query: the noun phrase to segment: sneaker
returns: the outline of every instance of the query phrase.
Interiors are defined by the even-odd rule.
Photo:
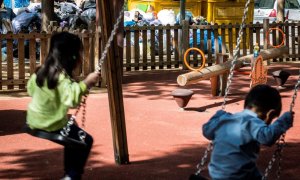
[[[61,179],[59,180],[72,180],[72,178],[70,176],[66,175]]]

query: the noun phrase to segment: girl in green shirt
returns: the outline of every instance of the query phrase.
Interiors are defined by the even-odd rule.
[[[74,108],[80,104],[82,96],[87,93],[88,89],[95,85],[99,78],[99,73],[91,73],[82,82],[77,82],[72,79],[73,75],[73,72],[81,62],[82,44],[78,36],[65,32],[52,35],[49,52],[44,64],[32,75],[27,85],[27,90],[32,99],[28,107],[27,114],[27,124],[32,129],[37,129],[60,134],[62,130],[68,123],[68,117],[67,115],[69,108]],[[84,148],[80,147],[64,147],[64,159],[65,179],[81,179],[86,161],[89,155],[93,142],[92,136],[86,133],[85,142],[88,145]],[[74,123],[70,127],[69,138],[73,138],[79,140],[78,132],[83,130]]]

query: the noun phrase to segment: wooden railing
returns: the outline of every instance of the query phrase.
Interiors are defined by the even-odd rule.
[[[2,45],[2,43],[6,43],[7,57],[3,57],[1,52],[0,55],[0,90],[16,90],[25,89],[26,82],[27,82],[31,74],[35,72],[36,67],[44,63],[47,54],[51,36],[54,33],[62,31],[70,31],[67,29],[56,28],[52,28],[47,32],[40,32],[42,33],[33,32],[25,34],[22,33],[14,34],[10,32],[6,34],[0,34],[0,48]],[[81,31],[76,30],[71,32],[78,35],[81,39],[83,43],[83,62],[81,67],[76,70],[76,74],[78,78],[81,78],[94,70],[95,64],[95,56],[99,53],[94,51],[96,48],[94,46],[97,39],[96,38],[97,33],[85,30]]]
[[[183,24],[182,26],[178,25],[172,26],[143,26],[125,27],[124,60],[124,70],[128,71],[162,69],[183,68],[183,54],[189,47],[197,47],[204,51],[206,55],[208,65],[211,65],[215,63],[215,58],[217,53],[226,53],[232,58],[236,43],[240,24],[202,25],[189,25]],[[272,61],[299,61],[300,46],[298,46],[300,39],[300,23],[289,22],[283,23],[269,23],[265,20],[264,24],[248,24],[243,27],[243,34],[238,55],[243,56],[253,53],[254,44],[257,42],[261,49],[271,48],[266,41],[266,32],[270,29],[268,28],[277,27],[283,29],[286,38],[284,44],[290,48],[290,52],[288,57],[275,59]],[[197,53],[191,53],[187,60],[191,66],[199,66],[203,61]],[[281,34],[271,30],[270,35],[270,44],[280,44],[282,39]],[[182,43],[180,37],[180,33],[182,33]]]
[[[183,54],[189,47],[197,47],[204,51],[207,59],[207,65],[213,65],[218,53],[227,54],[232,57],[235,48],[238,31],[240,27],[240,24],[205,25],[193,26],[183,23],[183,25],[167,26],[146,26],[124,27],[124,58],[123,65],[124,71],[148,70],[163,69],[185,68],[183,64]],[[32,73],[34,73],[36,67],[43,63],[47,54],[50,38],[53,33],[63,31],[69,31],[71,30],[52,27],[48,31],[39,33],[33,32],[26,34],[22,33],[16,34],[11,33],[4,34],[0,34],[0,45],[6,42],[7,56],[5,59],[0,52],[0,91],[24,89],[27,81]],[[239,56],[249,55],[253,53],[253,45],[257,42],[263,50],[269,48],[266,41],[266,31],[272,27],[278,27],[282,28],[285,34],[285,45],[289,47],[289,56],[271,60],[274,62],[293,61],[299,61],[300,44],[300,23],[289,22],[283,23],[270,23],[266,22],[263,24],[248,24],[244,26],[243,31],[244,33],[240,47]],[[93,70],[101,53],[101,34],[94,31],[80,30],[70,31],[79,35],[84,45],[83,64],[75,73],[81,78]],[[187,59],[188,63],[193,67],[199,66],[202,62],[202,58],[196,53],[191,53]],[[271,44],[279,44],[282,38],[280,33],[272,31],[270,36]],[[18,49],[18,53],[13,51],[14,47]]]

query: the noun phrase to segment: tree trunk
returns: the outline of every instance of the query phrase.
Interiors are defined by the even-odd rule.
[[[277,0],[277,21],[280,22],[284,22],[285,20],[284,14],[285,0]]]
[[[53,21],[54,19],[54,1],[50,0],[43,0],[41,1],[42,5],[42,30],[45,31],[46,31],[50,23],[50,21]]]

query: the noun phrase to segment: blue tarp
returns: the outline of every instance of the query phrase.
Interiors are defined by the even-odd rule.
[[[29,5],[30,1],[31,0],[15,0],[14,3],[15,1],[14,6],[14,8],[27,7]],[[5,7],[12,8],[13,4],[12,6],[12,1],[10,0],[4,0],[4,3]]]
[[[207,30],[202,30],[201,32],[203,33],[204,31],[204,51],[205,53],[209,52],[207,50],[207,43],[208,37]],[[215,43],[214,39],[215,41],[214,35],[215,34],[211,33],[212,50],[212,53],[215,53],[215,44],[213,43]],[[196,39],[197,44],[197,48],[200,48],[200,40],[201,42],[200,35],[200,31],[198,28],[197,33],[197,41]],[[219,53],[221,53],[222,47],[222,40],[220,36],[218,36]],[[193,37],[190,37],[190,39],[189,43],[190,47],[194,47],[194,41]]]

